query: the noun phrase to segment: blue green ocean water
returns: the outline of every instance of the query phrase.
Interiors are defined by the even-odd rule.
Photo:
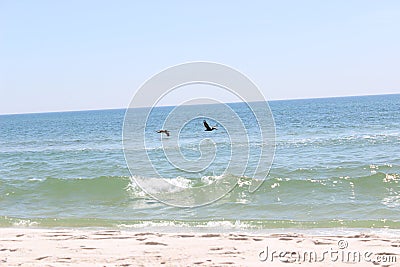
[[[361,228],[400,228],[400,95],[371,96],[275,101],[269,102],[276,124],[276,153],[270,173],[260,188],[251,194],[246,186],[237,186],[222,199],[209,205],[195,208],[178,208],[163,204],[146,195],[133,181],[125,161],[122,144],[122,130],[125,110],[108,110],[12,115],[0,115],[0,226],[71,227],[129,227],[168,226],[178,227],[258,229],[284,228],[323,228],[338,227]],[[148,144],[153,163],[178,184],[201,183],[219,175],[219,171],[228,160],[228,155],[221,153],[216,155],[213,167],[194,177],[157,161],[157,153],[163,153],[158,144],[159,136],[154,132],[161,123],[163,116],[156,116],[148,126],[155,141]],[[193,126],[182,129],[179,147],[171,145],[168,149],[195,159],[198,154],[196,147],[201,136],[193,136]],[[224,145],[224,130],[212,131],[214,143]],[[236,103],[230,105],[232,109],[246,117],[246,104]],[[146,169],[148,162],[138,157],[135,167]],[[153,111],[160,114],[167,114],[173,107],[159,107]],[[224,116],[218,105],[212,105],[215,116]],[[251,181],[250,177],[235,177],[242,185]],[[145,114],[145,109],[137,109],[137,116]],[[197,134],[203,134],[201,122]],[[187,111],[200,107],[188,106]]]

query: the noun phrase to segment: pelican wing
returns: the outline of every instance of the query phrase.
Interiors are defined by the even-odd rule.
[[[205,119],[203,122],[203,123],[206,129],[206,130],[210,131],[211,129],[207,122],[206,121]]]

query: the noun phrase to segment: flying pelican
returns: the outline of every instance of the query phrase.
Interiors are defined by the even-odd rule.
[[[216,126],[210,127],[206,121],[207,120],[203,120],[203,123],[206,129],[204,130],[207,131],[212,131],[217,129],[217,127]]]
[[[159,130],[155,132],[159,133],[163,133],[167,135],[165,136],[170,136],[170,131],[166,130]]]

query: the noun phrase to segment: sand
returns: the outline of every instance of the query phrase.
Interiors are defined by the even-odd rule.
[[[197,232],[177,233],[156,233],[152,232],[108,229],[43,229],[21,228],[0,228],[0,266],[400,266],[400,236],[393,235],[387,236],[361,233],[343,236],[331,235],[320,236],[301,233],[289,233],[285,230],[280,233],[258,234],[223,233],[201,233]]]

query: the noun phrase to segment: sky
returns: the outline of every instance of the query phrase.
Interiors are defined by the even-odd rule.
[[[100,1],[0,0],[0,114],[119,108],[127,108],[136,90],[148,79],[168,67],[189,61],[210,61],[228,65],[247,75],[260,89],[267,100],[400,93],[400,0],[384,0],[286,1]],[[164,104],[174,105],[180,98],[170,97]]]

